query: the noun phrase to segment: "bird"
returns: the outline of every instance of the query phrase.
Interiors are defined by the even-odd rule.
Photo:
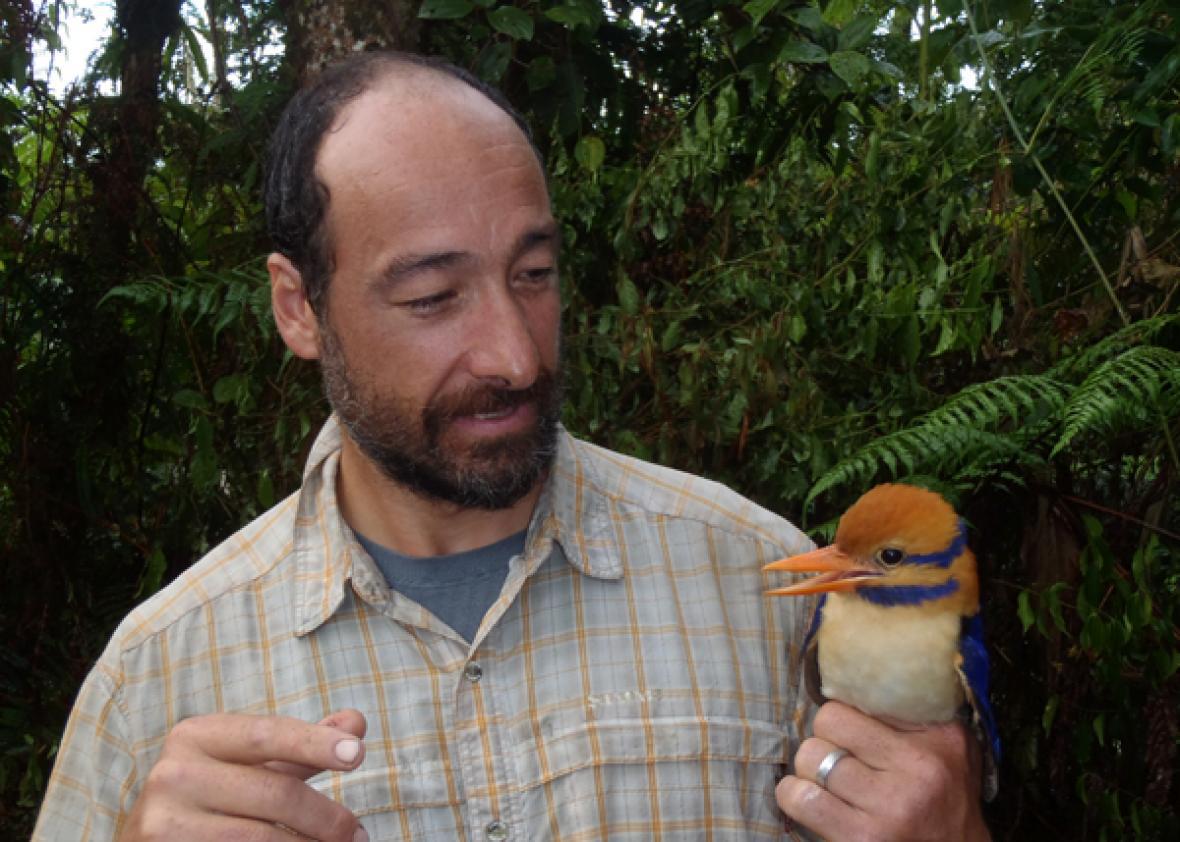
[[[820,574],[767,592],[774,597],[821,594],[805,638],[804,678],[808,693],[818,705],[835,698],[870,715],[919,724],[946,723],[965,713],[984,749],[983,798],[992,801],[998,789],[999,737],[988,694],[989,662],[984,642],[975,556],[967,545],[966,524],[941,494],[903,483],[886,483],[872,487],[840,516],[832,545],[769,563],[763,570]]]

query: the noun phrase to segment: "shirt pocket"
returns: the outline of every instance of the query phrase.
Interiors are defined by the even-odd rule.
[[[308,780],[313,788],[344,805],[358,817],[374,842],[394,842],[398,840],[453,840],[461,834],[461,799],[450,784],[441,763],[400,764],[395,771],[383,764],[346,773],[335,772],[325,773]]]
[[[646,719],[601,719],[550,732],[542,741],[553,777],[589,765],[607,765],[654,761],[689,761],[706,759],[758,764],[782,765],[789,736],[785,728],[768,723],[720,717],[664,717]],[[542,723],[541,732],[545,735],[546,729]],[[539,776],[540,768],[532,771]]]
[[[782,818],[773,799],[774,786],[783,773],[791,742],[787,728],[769,723],[721,717],[679,717],[659,716],[648,719],[598,719],[557,730],[540,723],[541,738],[517,744],[517,768],[526,787],[526,810],[534,821],[553,804],[562,805],[550,822],[561,827],[561,836],[589,832],[604,820],[612,828],[639,836],[675,830],[692,840],[707,827],[715,838],[782,838]]]

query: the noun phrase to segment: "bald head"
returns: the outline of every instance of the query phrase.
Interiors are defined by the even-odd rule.
[[[289,259],[301,274],[308,301],[317,313],[322,312],[322,303],[333,268],[331,234],[326,223],[330,192],[317,171],[326,136],[350,118],[349,111],[369,94],[396,97],[405,110],[406,123],[416,122],[424,111],[459,108],[491,118],[508,118],[542,160],[525,122],[500,93],[461,68],[437,58],[390,51],[358,54],[326,69],[292,99],[284,111],[271,138],[264,185],[264,200],[268,230],[277,251]]]

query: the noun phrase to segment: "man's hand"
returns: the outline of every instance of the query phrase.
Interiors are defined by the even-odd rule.
[[[961,723],[927,726],[882,722],[839,702],[827,702],[815,716],[814,735],[803,742],[795,755],[794,774],[784,778],[776,788],[777,803],[789,817],[831,842],[881,840],[916,842],[973,842],[991,839],[982,818],[980,799],[980,749]],[[826,790],[814,782],[822,759],[838,747],[850,752],[829,771]]]
[[[121,842],[185,842],[215,839],[290,842],[293,832],[324,842],[368,842],[367,834],[350,811],[306,784],[304,780],[322,770],[351,770],[363,760],[364,716],[355,710],[342,710],[315,724],[287,717],[216,714],[195,717],[180,722],[167,736],[161,756],[153,768],[119,838]]]

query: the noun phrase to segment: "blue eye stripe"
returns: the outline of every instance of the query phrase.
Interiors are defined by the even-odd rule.
[[[951,595],[959,589],[958,580],[952,579],[939,585],[913,585],[870,587],[862,587],[856,591],[856,595],[874,604],[886,606],[911,605],[919,604]]]
[[[928,565],[945,568],[949,567],[957,557],[963,553],[967,545],[967,531],[965,522],[960,518],[958,532],[954,540],[948,548],[937,552],[921,555],[912,555],[907,558],[907,562],[911,564]]]

